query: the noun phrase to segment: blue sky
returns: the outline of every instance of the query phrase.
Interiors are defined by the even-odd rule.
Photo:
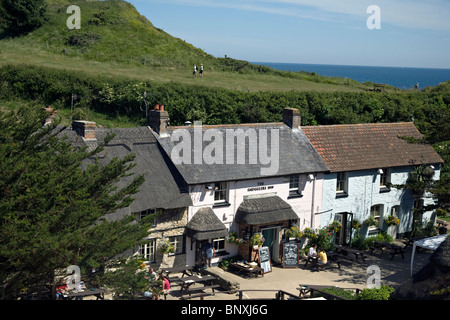
[[[256,62],[277,62],[319,64],[413,67],[450,68],[450,0],[342,0],[205,0],[126,0],[132,4],[157,27],[217,57],[229,56],[233,58]],[[380,9],[380,29],[369,29],[366,22],[372,15],[366,11],[370,5],[377,5]]]

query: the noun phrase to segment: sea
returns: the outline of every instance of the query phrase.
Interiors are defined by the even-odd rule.
[[[435,86],[450,79],[450,69],[426,68],[396,67],[362,66],[340,65],[310,64],[288,63],[264,62],[251,62],[254,64],[265,65],[278,70],[289,71],[294,72],[299,71],[314,72],[320,76],[336,77],[349,78],[357,81],[361,83],[369,81],[370,82],[390,85],[399,89],[412,89],[418,84],[420,89],[430,86]]]

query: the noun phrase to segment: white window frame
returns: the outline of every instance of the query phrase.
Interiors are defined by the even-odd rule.
[[[391,179],[390,174],[390,169],[388,168],[382,168],[383,173],[380,174],[380,191],[382,191],[388,189],[390,188],[385,184],[390,183]]]
[[[140,245],[139,248],[139,253],[142,257],[143,255],[144,260],[148,260],[151,264],[152,263],[156,261],[156,254],[155,256],[156,250],[156,239],[149,239],[149,242],[143,245]]]
[[[370,209],[370,215],[377,221],[377,225],[375,226],[371,226],[370,229],[375,229],[381,227],[381,223],[383,222],[383,214],[384,206],[381,204],[375,204],[377,205],[372,205]],[[379,210],[375,210],[375,208],[379,208]]]
[[[169,253],[169,257],[171,255],[175,255],[184,253],[184,237],[183,235],[179,235],[177,236],[171,236],[170,235],[169,240],[174,247],[174,253]]]
[[[346,172],[337,172],[336,179],[336,194],[340,195],[347,194],[348,192],[348,173]]]
[[[225,251],[225,238],[223,237],[221,238],[216,238],[212,240],[213,242],[213,246],[215,250],[216,253],[219,252]]]
[[[229,187],[228,182],[217,182],[219,183],[215,183],[214,194],[214,204],[228,203],[228,197]],[[218,197],[215,196],[218,195]]]
[[[290,175],[289,178],[289,195],[290,197],[301,196],[302,194],[302,183],[303,183],[301,175]]]

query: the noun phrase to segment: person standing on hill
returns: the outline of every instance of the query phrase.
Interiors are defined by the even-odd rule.
[[[200,71],[199,74],[201,78],[203,75],[203,64],[201,64],[200,67]]]
[[[197,72],[197,67],[194,63],[193,68],[193,76],[195,79]]]

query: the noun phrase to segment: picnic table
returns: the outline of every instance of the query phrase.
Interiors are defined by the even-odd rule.
[[[197,275],[193,275],[195,276],[190,276],[181,278],[177,281],[180,285],[180,294],[184,293],[182,292],[186,290],[189,294],[193,291],[203,290],[206,289],[210,288],[213,290],[219,286],[213,284],[213,282],[216,278],[214,276],[208,275],[202,275],[204,276]],[[197,283],[200,283],[204,285],[203,287],[192,289],[192,286]]]
[[[352,254],[355,256],[355,260],[359,261],[359,257],[361,257],[362,260],[365,261],[365,255],[364,251],[359,250],[351,248],[346,246],[338,245],[337,248],[338,251],[343,253],[345,255]]]
[[[378,241],[376,241],[374,245],[375,246],[370,247],[370,254],[372,254],[376,249],[380,250],[382,254],[384,252],[384,248],[386,248],[390,249],[391,261],[396,256],[394,255],[400,254],[404,260],[404,257],[405,249],[408,244],[404,245],[406,246],[401,246],[396,244]]]
[[[193,267],[189,266],[187,266],[183,267],[181,266],[179,267],[161,268],[161,271],[165,273],[166,275],[164,276],[170,280],[169,275],[175,273],[180,273],[183,275],[180,277],[188,276],[186,277],[193,276]]]
[[[246,276],[258,278],[258,275],[264,276],[264,270],[258,266],[254,266],[246,265],[241,263],[241,264],[235,262],[230,264],[230,268],[235,270],[240,273],[247,275]]]
[[[80,299],[81,300],[85,297],[90,296],[94,296],[98,299],[95,300],[104,300],[104,295],[105,291],[104,289],[94,288],[90,288],[92,289],[88,289],[80,291],[74,291],[63,295],[63,298],[66,300]]]

